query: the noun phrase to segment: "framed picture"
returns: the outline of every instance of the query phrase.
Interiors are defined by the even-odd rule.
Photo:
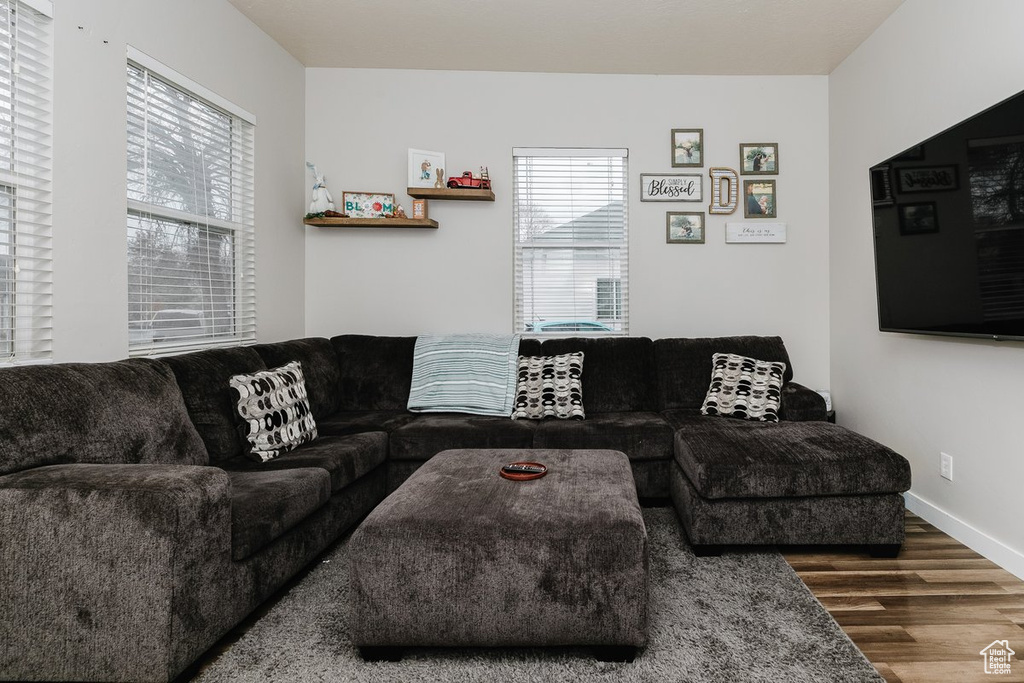
[[[958,165],[950,165],[923,167],[905,167],[896,169],[897,187],[899,193],[906,194],[926,192],[953,191],[959,189],[958,174]]]
[[[421,188],[445,187],[446,178],[445,173],[445,153],[408,148],[408,187]]]
[[[899,226],[900,234],[904,236],[935,233],[939,231],[937,220],[937,209],[935,201],[919,203],[903,204],[897,206],[899,218]]]
[[[701,212],[666,212],[666,242],[672,244],[692,243],[697,244],[705,244],[705,214]]]
[[[672,145],[672,167],[703,167],[703,129],[672,129],[671,133]]]
[[[375,218],[382,217],[395,213],[394,195],[389,193],[343,192],[343,212],[352,218]]]
[[[641,201],[686,202],[703,202],[703,174],[641,174]]]
[[[777,218],[777,211],[776,185],[774,180],[744,180],[744,218]]]
[[[881,165],[875,167],[870,170],[870,178],[873,206],[887,206],[894,203],[890,177],[890,165]]]
[[[741,174],[746,175],[777,175],[779,171],[778,160],[778,143],[740,143],[740,152]]]

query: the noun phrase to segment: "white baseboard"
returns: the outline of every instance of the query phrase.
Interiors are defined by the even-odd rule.
[[[906,492],[904,496],[907,509],[970,548],[1019,578],[1024,579],[1024,554],[985,534],[912,492]]]

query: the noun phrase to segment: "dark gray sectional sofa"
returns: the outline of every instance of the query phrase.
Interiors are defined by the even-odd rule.
[[[452,414],[413,414],[406,411],[415,338],[348,335],[198,352],[164,359],[6,368],[0,376],[0,680],[169,681],[359,520],[431,456],[450,448],[587,448],[619,450],[627,454],[641,498],[672,498],[688,536],[699,550],[715,553],[722,545],[780,543],[855,543],[898,548],[903,538],[901,493],[910,487],[909,466],[903,458],[874,442],[826,422],[822,397],[794,382],[788,353],[778,337],[735,337],[712,339],[524,339],[519,352],[525,356],[584,351],[583,393],[586,421],[534,421]],[[247,459],[228,389],[228,377],[285,364],[301,360],[319,439],[264,465]],[[716,351],[787,363],[781,424],[765,424],[699,415]]]

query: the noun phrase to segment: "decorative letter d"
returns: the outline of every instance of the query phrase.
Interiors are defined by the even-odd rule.
[[[730,168],[718,167],[709,169],[709,174],[711,178],[712,194],[712,200],[709,206],[709,214],[732,214],[738,206],[738,175],[736,171]]]

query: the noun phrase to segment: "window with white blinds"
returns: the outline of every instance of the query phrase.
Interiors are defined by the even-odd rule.
[[[51,180],[52,60],[52,3],[38,0],[24,1],[0,0],[0,364],[45,360],[51,356],[52,344]]]
[[[515,271],[514,328],[517,333],[564,336],[623,335],[628,333],[628,266],[627,149],[584,149],[514,148],[513,153],[513,191]]]
[[[181,83],[185,79],[165,69],[155,70],[151,59],[146,65],[130,58],[128,65],[127,241],[129,301],[128,319],[130,355],[148,355],[255,341],[253,123]]]

